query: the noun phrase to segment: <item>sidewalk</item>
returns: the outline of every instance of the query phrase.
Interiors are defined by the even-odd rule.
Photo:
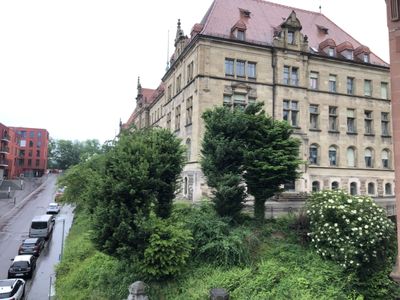
[[[47,176],[44,176],[40,178],[33,178],[25,179],[23,185],[23,189],[11,189],[10,198],[6,197],[0,197],[0,218],[2,217],[15,207],[15,206],[19,204],[28,196],[40,186],[43,182],[47,180]],[[16,187],[20,186],[19,182],[15,182],[14,185]],[[3,192],[4,195],[4,191]]]

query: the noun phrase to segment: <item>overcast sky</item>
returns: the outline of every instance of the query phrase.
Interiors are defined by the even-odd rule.
[[[165,70],[167,58],[168,29],[171,54],[175,37],[177,18],[181,19],[183,30],[188,36],[193,25],[201,20],[213,0],[155,0],[151,1],[113,0],[1,0],[0,8],[0,122],[8,126],[46,128],[52,138],[74,140],[98,139],[102,142],[113,138],[118,131],[119,120],[126,122],[135,106],[137,76],[141,77],[142,87],[156,88],[160,82]],[[383,59],[389,62],[385,1],[313,0],[275,0],[274,2],[317,12],[322,5],[322,13]]]

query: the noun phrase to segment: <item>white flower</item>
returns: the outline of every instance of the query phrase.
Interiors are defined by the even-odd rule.
[[[368,225],[365,225],[364,228],[367,229],[368,229]]]
[[[352,203],[352,199],[348,199],[347,201],[348,203]]]

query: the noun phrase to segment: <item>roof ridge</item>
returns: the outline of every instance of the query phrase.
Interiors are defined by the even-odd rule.
[[[309,13],[313,14],[322,15],[324,15],[323,14],[317,11],[313,11],[300,8],[299,8],[292,6],[281,4],[269,1],[263,0],[252,0],[250,1],[259,2],[265,4],[272,4],[272,5],[284,7],[293,9]]]

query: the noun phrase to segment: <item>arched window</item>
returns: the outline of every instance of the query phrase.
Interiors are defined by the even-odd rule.
[[[184,195],[187,195],[188,193],[188,179],[186,176],[184,179]]]
[[[320,185],[319,181],[313,181],[312,184],[312,191],[315,192],[321,191],[320,190]]]
[[[357,183],[355,182],[351,182],[350,185],[350,194],[352,195],[356,195],[357,193]]]
[[[373,167],[373,159],[372,150],[370,148],[366,148],[364,154],[365,162],[365,166],[369,168]]]
[[[186,158],[188,162],[190,161],[191,157],[191,140],[189,137],[186,141]]]
[[[309,149],[309,163],[315,165],[319,164],[318,163],[318,145],[316,144],[312,144]]]
[[[331,189],[334,190],[339,188],[339,183],[337,181],[333,181],[331,184]]]
[[[369,183],[368,184],[368,194],[370,195],[374,195],[375,193],[375,184],[371,182]]]
[[[355,149],[353,147],[349,147],[347,150],[347,163],[349,167],[355,167]]]
[[[329,158],[330,166],[337,166],[337,150],[335,146],[330,146],[329,149]]]
[[[385,168],[389,168],[390,164],[389,161],[389,151],[385,149],[384,149],[381,154],[382,163],[382,167]]]
[[[392,185],[390,183],[386,183],[385,186],[385,194],[388,195],[392,195]]]

